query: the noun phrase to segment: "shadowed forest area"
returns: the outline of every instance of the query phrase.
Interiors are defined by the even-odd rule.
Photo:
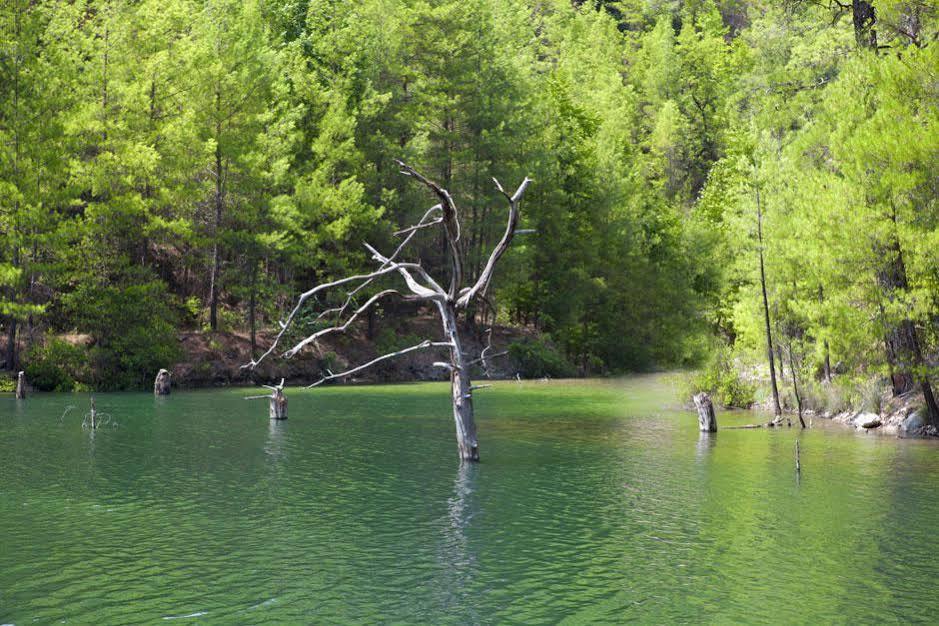
[[[348,274],[375,269],[362,242],[392,251],[400,228],[416,223],[435,200],[399,173],[400,158],[448,189],[459,205],[466,276],[476,282],[505,225],[506,205],[491,181],[533,181],[521,205],[520,233],[501,262],[488,295],[467,309],[460,321],[480,337],[492,325],[523,329],[513,347],[518,370],[530,375],[593,375],[677,367],[701,367],[692,386],[712,391],[724,405],[746,406],[778,394],[777,406],[804,402],[835,410],[877,394],[877,380],[889,380],[894,394],[922,393],[928,407],[939,339],[938,8],[930,1],[625,0],[618,2],[451,0],[116,1],[10,0],[0,10],[0,303],[5,368],[45,390],[137,388],[150,385],[155,372],[184,358],[180,333],[241,334],[255,356],[301,291]],[[396,350],[401,330],[384,337],[373,328],[384,318],[421,315],[412,304],[387,302],[363,321],[363,337]],[[437,231],[416,233],[413,256],[429,271],[447,271],[447,242]],[[331,322],[301,315],[290,330],[298,339]],[[336,306],[346,295],[338,291],[319,305]]]

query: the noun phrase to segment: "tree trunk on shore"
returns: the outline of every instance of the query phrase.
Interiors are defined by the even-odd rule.
[[[906,317],[894,326],[888,326],[885,339],[885,345],[890,366],[893,396],[899,396],[909,392],[919,386],[924,396],[928,423],[939,428],[939,409],[927,374],[923,371],[926,365],[916,327],[910,317]],[[907,291],[908,281],[903,252],[895,232],[884,252],[887,258],[885,266],[878,273],[878,282],[889,300],[893,300],[897,292]],[[896,214],[892,212],[890,216],[895,228],[897,221]]]
[[[793,387],[793,391],[797,402],[798,416],[801,427],[805,429],[806,425],[803,416],[803,404],[798,384],[798,378],[795,360],[793,354],[792,344],[790,340],[788,347],[788,353],[790,365],[790,373]]]
[[[772,338],[767,292],[765,268],[762,223],[762,210],[760,199],[759,189],[756,189],[756,197],[759,255],[760,278],[767,343],[767,351],[770,374],[775,416],[780,417],[782,412],[779,399],[774,360],[774,350]]]
[[[15,318],[10,315],[7,336],[6,369],[11,371],[15,369],[17,364],[17,347],[16,343],[17,337],[17,322]]]
[[[693,400],[697,410],[699,425],[699,430],[703,432],[717,432],[717,421],[712,401],[710,397],[707,393],[702,392],[694,396]]]

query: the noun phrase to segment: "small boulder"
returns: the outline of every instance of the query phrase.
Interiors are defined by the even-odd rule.
[[[903,434],[916,435],[920,434],[923,430],[926,424],[921,410],[917,410],[910,413],[901,423],[898,430]]]
[[[854,418],[854,425],[860,429],[870,429],[880,427],[882,423],[880,416],[872,413],[861,413]]]

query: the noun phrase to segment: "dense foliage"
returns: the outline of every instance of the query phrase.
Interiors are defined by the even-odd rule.
[[[85,335],[94,386],[135,386],[175,356],[174,329],[251,330],[272,326],[298,289],[370,265],[361,242],[390,246],[394,230],[417,220],[431,200],[401,177],[393,160],[401,157],[448,188],[459,202],[471,277],[477,276],[503,225],[504,215],[491,175],[511,185],[527,174],[535,180],[523,205],[523,234],[503,263],[487,310],[474,311],[467,324],[497,322],[532,326],[554,340],[515,348],[537,371],[593,373],[692,364],[715,352],[724,364],[766,353],[756,249],[762,250],[775,351],[809,379],[828,362],[838,371],[905,371],[922,381],[939,331],[939,234],[936,209],[937,99],[936,7],[930,2],[877,0],[870,20],[857,19],[871,4],[744,0],[631,0],[589,3],[476,0],[279,0],[271,2],[220,0],[11,0],[0,8],[0,296],[8,368],[48,351],[43,336]],[[430,269],[445,266],[441,241],[425,235],[417,249]],[[761,202],[762,244],[756,239],[756,202]],[[921,351],[909,353],[909,327]]]

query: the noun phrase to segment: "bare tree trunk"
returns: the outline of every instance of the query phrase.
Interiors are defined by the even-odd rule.
[[[219,248],[219,237],[223,208],[223,180],[221,142],[221,98],[220,87],[216,88],[216,114],[215,177],[214,207],[215,211],[213,229],[213,244],[210,277],[210,328],[215,332],[218,328],[218,319],[217,315],[219,291],[219,271],[220,267]]]
[[[788,347],[790,366],[790,371],[794,394],[797,402],[798,416],[801,427],[805,429],[806,425],[803,416],[803,404],[798,385],[798,380],[796,365],[794,360],[791,339],[788,345]]]
[[[823,340],[824,359],[823,362],[823,375],[826,382],[830,383],[832,379],[832,375],[830,357],[830,347],[827,338]],[[818,302],[820,306],[824,304],[824,293],[823,286],[820,284],[818,288]]]
[[[888,329],[885,343],[890,364],[893,393],[896,396],[912,391],[918,384],[923,393],[927,411],[927,422],[939,428],[939,409],[927,375],[916,371],[925,364],[923,352],[915,325],[911,319],[904,318],[894,327]],[[887,297],[893,299],[895,292],[908,289],[908,282],[902,248],[895,232],[887,249],[889,259],[884,269],[878,273],[878,279]],[[890,218],[896,227],[897,219],[896,213],[891,213]]]
[[[17,335],[17,320],[10,315],[7,336],[6,369],[12,371],[16,368],[17,360],[17,351],[16,347]]]
[[[858,47],[876,50],[878,46],[877,41],[877,33],[874,27],[876,23],[876,12],[872,3],[864,0],[852,0],[852,18],[856,41]]]
[[[171,375],[169,371],[165,369],[160,369],[155,378],[154,385],[154,395],[169,395],[171,390]]]
[[[781,409],[776,379],[773,343],[772,339],[766,283],[763,242],[762,225],[762,211],[759,191],[757,188],[756,193],[757,216],[759,251],[760,277],[764,314],[765,328],[767,340],[767,351],[770,373],[775,416],[781,416]]]
[[[255,263],[252,268],[250,285],[249,308],[250,353],[253,360],[256,355],[256,295],[257,269],[257,264]]]
[[[707,393],[702,392],[694,396],[693,400],[698,413],[699,430],[703,432],[717,432],[717,423],[714,409],[712,401],[710,397]]]
[[[452,302],[443,302],[438,305],[442,320],[445,338],[452,344],[450,350],[451,364],[451,392],[459,455],[462,460],[479,461],[479,451],[472,398],[472,388],[468,365],[464,356],[458,327],[456,310]]]
[[[18,399],[25,399],[27,390],[26,388],[25,371],[20,371],[17,375],[17,381],[15,391],[15,397]]]
[[[269,415],[270,419],[281,420],[287,419],[287,400],[282,389],[277,389],[272,392],[269,401]]]

